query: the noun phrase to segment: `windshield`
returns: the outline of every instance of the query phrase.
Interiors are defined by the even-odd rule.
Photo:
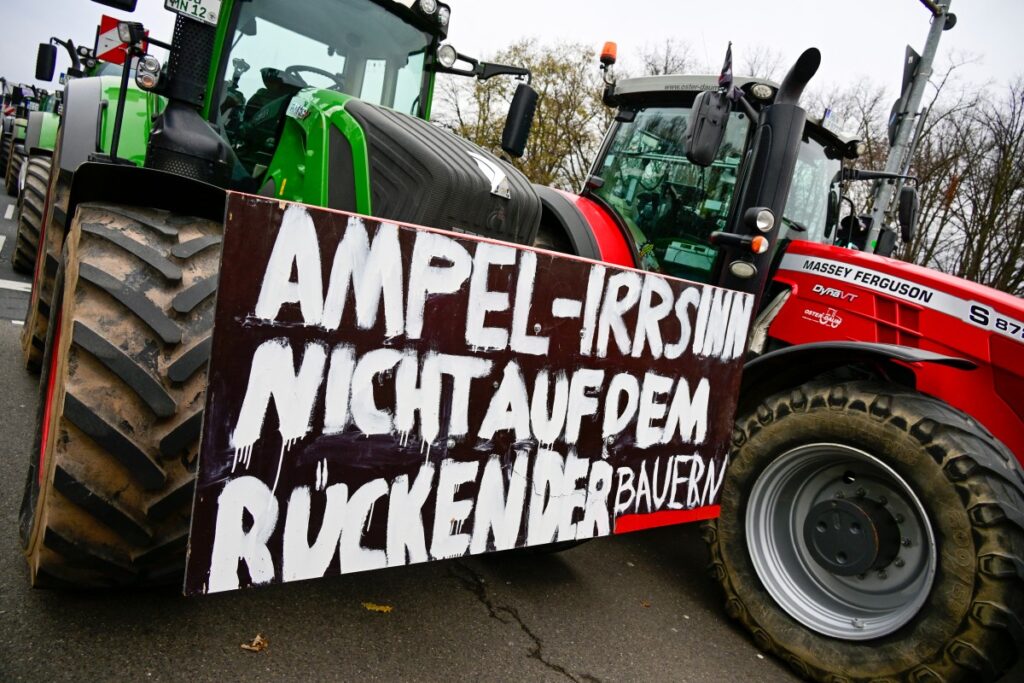
[[[801,144],[784,215],[787,232],[782,235],[792,239],[796,239],[819,242],[825,241],[825,234],[828,217],[828,202],[831,185],[841,168],[841,160],[828,158],[822,145],[810,137],[805,137]]]
[[[376,3],[359,0],[258,0],[239,4],[236,28],[226,55],[222,58],[224,83],[214,117],[223,125],[242,161],[252,170],[254,164],[269,161],[288,102],[300,90],[307,87],[334,90],[414,115],[421,109],[421,94],[424,89],[425,56],[435,37],[418,29]]]
[[[647,108],[637,113],[634,121],[617,124],[606,154],[595,172],[605,183],[594,192],[617,212],[629,229],[638,251],[642,268],[696,281],[709,282],[716,251],[708,239],[711,232],[725,228],[750,126],[748,117],[739,111],[731,114],[723,143],[712,165],[704,168],[691,164],[684,155],[684,137],[690,117],[689,108]]]

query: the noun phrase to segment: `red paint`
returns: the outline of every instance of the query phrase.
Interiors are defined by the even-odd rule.
[[[56,322],[56,327],[53,337],[51,357],[44,408],[38,467],[38,482],[40,486],[43,484],[45,455],[48,444],[58,364],[61,334],[62,320],[58,311]]]
[[[720,505],[711,505],[687,510],[668,510],[645,514],[627,514],[616,518],[615,522],[614,533],[619,534],[648,529],[716,518],[720,516]]]
[[[617,222],[598,204],[590,199],[565,192],[559,191],[565,198],[572,202],[581,213],[589,225],[598,245],[600,256],[598,260],[617,265],[632,268],[637,267],[633,254]]]
[[[918,391],[939,399],[978,420],[1024,462],[1024,395],[1013,388],[1024,386],[1024,345],[943,310],[937,310],[934,303],[916,303],[820,273],[779,269],[773,281],[789,286],[791,295],[769,328],[769,337],[788,345],[850,340],[901,345],[972,360],[980,366],[974,370],[961,370],[931,363],[909,364]],[[790,243],[786,253],[829,259],[857,268],[868,269],[907,280],[965,301],[980,303],[1005,316],[1024,321],[1024,301],[982,285],[897,260],[828,245],[797,241]],[[813,292],[816,284],[841,291],[846,298],[838,298]]]

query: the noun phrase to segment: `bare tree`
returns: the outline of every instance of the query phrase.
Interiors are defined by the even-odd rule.
[[[742,56],[740,60],[741,68],[736,72],[738,75],[749,76],[760,79],[778,80],[781,75],[783,56],[778,50],[763,44],[756,44],[739,52]]]
[[[694,72],[698,65],[691,46],[687,43],[673,38],[668,38],[661,44],[648,44],[640,51],[639,56],[643,69],[643,75],[687,74]]]
[[[534,182],[566,189],[579,189],[586,177],[600,141],[613,113],[601,101],[603,85],[593,48],[578,44],[543,45],[532,39],[520,41],[497,53],[492,61],[525,66],[532,70],[532,84],[540,96],[526,156],[512,162]],[[500,154],[500,138],[509,104],[516,88],[516,80],[498,77],[484,82],[445,76],[440,87],[441,106],[437,118],[440,123],[463,137]]]

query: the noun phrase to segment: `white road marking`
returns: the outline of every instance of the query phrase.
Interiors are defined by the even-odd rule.
[[[11,323],[16,326],[22,326],[24,325],[24,321],[14,320],[12,320]]]
[[[4,215],[4,220],[12,220],[13,215],[15,208],[14,204],[9,204]]]
[[[0,279],[0,289],[4,289],[14,291],[25,292],[27,293],[31,291],[32,282],[22,282]]]
[[[4,245],[6,240],[6,236],[0,236],[0,253],[2,253]]]

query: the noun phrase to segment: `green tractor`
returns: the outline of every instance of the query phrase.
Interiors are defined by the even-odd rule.
[[[154,119],[163,109],[166,98],[142,89],[129,79],[120,65],[97,60],[93,51],[84,46],[76,46],[70,41],[52,40],[39,46],[36,80],[51,81],[54,75],[59,45],[65,48],[71,61],[60,105],[59,130],[50,149],[36,149],[29,162],[34,171],[25,177],[25,210],[20,213],[19,246],[24,246],[25,259],[34,278],[29,308],[22,334],[22,347],[26,367],[34,372],[39,370],[44,348],[49,307],[62,245],[67,204],[72,178],[77,167],[95,155],[108,157],[116,148],[118,162],[142,166]],[[122,112],[120,125],[114,118],[118,111]]]
[[[15,249],[12,255],[12,267],[17,272],[31,275],[34,270],[40,232],[45,210],[45,200],[49,186],[49,177],[60,124],[63,93],[58,91],[44,99],[37,111],[29,111],[26,119],[25,134],[22,146],[24,153],[23,162],[15,181],[15,190],[18,197],[16,215],[18,226]],[[64,46],[70,57],[71,63],[62,80],[82,77],[87,74],[83,69],[83,59],[90,55],[88,48],[77,48],[72,41],[51,38],[49,43],[40,45],[40,57],[54,58],[57,45]],[[37,80],[52,80],[52,66],[49,71],[37,72]]]
[[[18,181],[26,155],[25,145],[30,112],[44,111],[52,105],[48,92],[29,85],[14,85],[10,97],[10,104],[14,109],[10,125],[4,127],[2,168],[4,175],[4,184],[7,194],[17,197],[18,192]]]
[[[9,157],[10,149],[14,131],[15,112],[16,108],[13,101],[15,97],[15,90],[17,86],[9,82],[6,78],[0,77],[0,127],[0,164],[0,174],[5,174]]]
[[[282,0],[167,2],[167,7],[178,14],[172,44],[158,42],[139,24],[124,22],[118,28],[138,61],[133,89],[126,69],[120,85],[107,78],[73,80],[67,86],[43,236],[26,336],[42,367],[38,421],[21,514],[21,537],[34,585],[100,586],[162,583],[180,576],[183,567],[209,355],[227,188],[416,224],[452,228],[529,246],[536,237],[542,209],[536,191],[512,165],[428,122],[438,72],[485,78],[503,74],[529,79],[526,69],[476,62],[444,44],[451,8],[434,0]],[[511,155],[523,154],[537,95],[524,81],[511,106],[502,146]],[[144,40],[170,50],[165,66],[141,49]],[[102,0],[128,12],[135,0]]]

